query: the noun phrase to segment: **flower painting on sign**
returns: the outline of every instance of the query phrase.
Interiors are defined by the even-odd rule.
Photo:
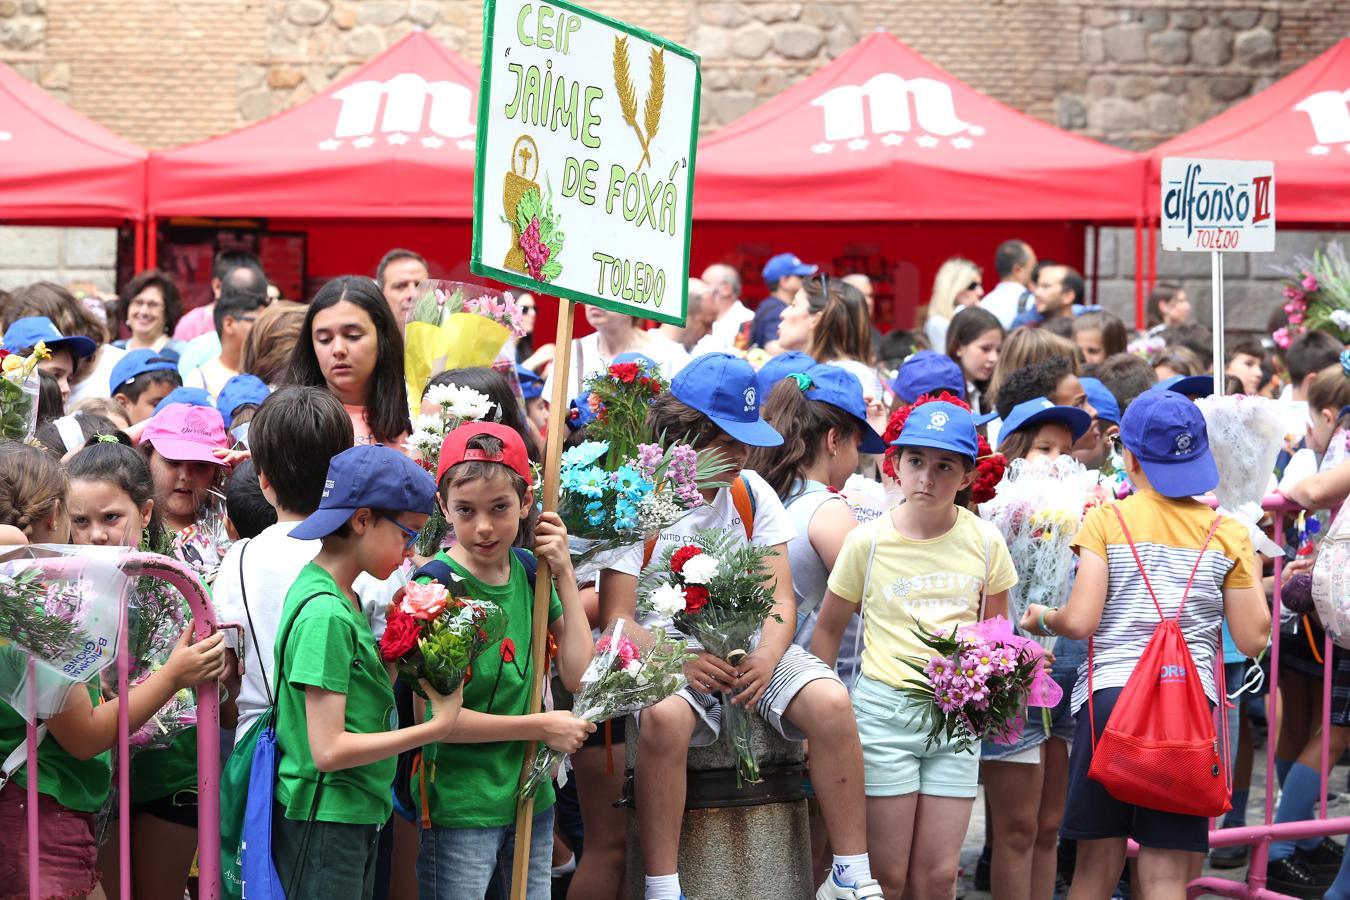
[[[538,3],[515,0],[489,0],[486,5],[483,80],[480,95],[472,270],[503,282],[650,319],[683,323],[687,291],[689,230],[700,78],[697,58],[692,52],[648,33],[565,2]]]

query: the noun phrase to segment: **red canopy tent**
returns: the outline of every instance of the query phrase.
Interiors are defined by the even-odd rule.
[[[1043,256],[1082,265],[1082,229],[1065,223],[1136,222],[1142,214],[1145,165],[1142,157],[1057,128],[1012,109],[962,83],[887,33],[877,32],[807,78],[700,143],[696,169],[694,258],[704,259],[715,244],[743,243],[750,234],[765,248],[791,249],[811,261],[863,265],[857,245],[903,243],[907,258],[929,258],[923,278],[911,272],[912,290],[928,284],[945,255],[979,246],[986,261],[1002,237],[1022,236]],[[758,261],[743,253],[746,279],[758,281]]]
[[[1275,161],[1276,213],[1279,224],[1345,224],[1350,210],[1350,38],[1345,38],[1321,55],[1263,91],[1150,151],[1150,186],[1147,196],[1150,217],[1159,217],[1161,160],[1168,156]]]
[[[0,181],[0,222],[58,225],[112,225],[145,219],[146,152],[63,104],[7,66],[0,64]],[[137,228],[138,257],[143,233]]]

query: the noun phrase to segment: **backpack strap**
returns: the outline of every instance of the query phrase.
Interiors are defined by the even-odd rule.
[[[249,629],[249,633],[253,640],[254,647],[259,663],[259,669],[262,674],[262,681],[267,697],[269,707],[274,706],[275,700],[271,685],[267,676],[267,670],[260,643],[257,638],[257,632],[252,619],[247,597],[247,592],[245,583],[244,558],[247,548],[251,543],[251,538],[240,542],[239,567],[239,582],[242,600]],[[247,653],[247,648],[242,648],[244,657]]]
[[[747,541],[753,540],[754,520],[757,509],[757,504],[746,477],[742,474],[730,485],[730,492],[733,505],[741,519]],[[652,537],[645,540],[642,564],[643,570],[649,565],[654,555],[658,537]]]
[[[1140,575],[1161,619],[1166,618],[1155,594],[1118,504],[1111,504],[1137,565]],[[1223,517],[1216,515],[1214,520],[1199,551],[1194,565],[1189,577],[1175,619],[1179,621],[1203,555],[1221,522]]]
[[[441,560],[431,559],[412,574],[411,581],[424,576],[431,578],[449,589],[452,581],[457,579],[449,565]],[[511,547],[512,552],[525,571],[530,587],[534,589],[538,567],[538,561],[532,554],[523,548]]]

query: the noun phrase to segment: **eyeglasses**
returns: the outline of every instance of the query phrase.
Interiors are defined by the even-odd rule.
[[[406,537],[404,549],[409,551],[420,535],[420,532],[410,528],[397,520],[395,517],[386,514],[381,517],[394,524],[403,532]]]

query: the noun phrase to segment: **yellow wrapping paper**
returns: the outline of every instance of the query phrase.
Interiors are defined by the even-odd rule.
[[[409,322],[405,332],[405,372],[411,409],[418,411],[426,384],[435,374],[455,368],[491,366],[511,335],[507,327],[478,314],[461,312],[448,315],[439,327],[425,322]]]

